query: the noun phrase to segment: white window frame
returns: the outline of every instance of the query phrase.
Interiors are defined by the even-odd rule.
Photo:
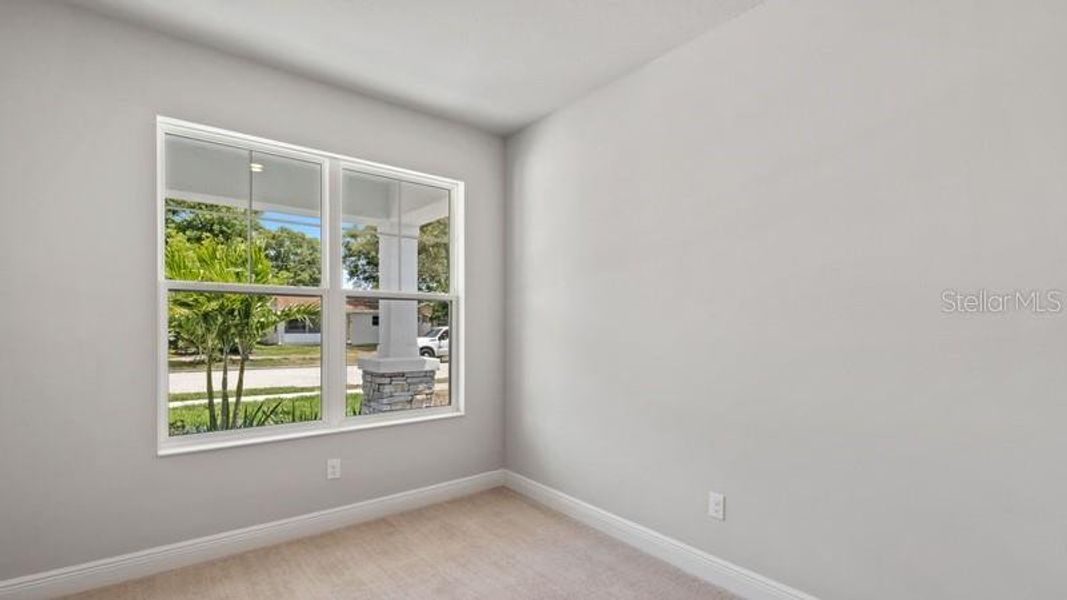
[[[156,121],[157,143],[157,326],[157,455],[164,456],[451,418],[465,415],[464,384],[464,182],[456,180],[157,115]],[[169,134],[259,151],[320,164],[322,168],[321,239],[321,278],[319,287],[176,281],[166,279],[164,262],[166,177],[165,138]],[[322,386],[319,421],[175,436],[169,435],[167,295],[172,291],[195,291],[259,293],[320,298],[322,310],[321,325]],[[383,290],[357,290],[344,288],[341,240],[341,189],[343,169],[441,188],[449,191],[450,289],[448,293],[403,292]],[[359,416],[346,416],[346,339],[344,310],[347,297],[444,301],[450,305],[450,405]]]

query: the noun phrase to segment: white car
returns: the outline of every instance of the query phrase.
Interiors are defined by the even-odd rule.
[[[449,327],[434,327],[427,332],[425,336],[421,336],[416,339],[419,347],[419,352],[421,356],[435,358],[447,358],[449,355]]]

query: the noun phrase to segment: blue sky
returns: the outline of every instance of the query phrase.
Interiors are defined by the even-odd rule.
[[[316,239],[320,239],[320,218],[295,215],[287,213],[273,212],[267,212],[260,213],[259,218],[260,223],[267,229],[272,231],[284,228],[303,233],[309,237]]]
[[[284,228],[303,233],[311,238],[320,239],[320,217],[303,216],[273,211],[265,211],[259,214],[259,222],[267,229],[272,231]],[[343,223],[343,229],[364,229],[365,226],[349,223]]]

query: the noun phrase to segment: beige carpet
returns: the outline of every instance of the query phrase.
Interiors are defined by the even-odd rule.
[[[675,568],[501,487],[479,494],[312,537],[73,596],[79,599],[199,599],[256,600],[277,598],[423,600],[440,599],[691,599],[736,600],[736,597],[688,575]]]

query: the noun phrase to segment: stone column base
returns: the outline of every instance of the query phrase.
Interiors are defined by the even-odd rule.
[[[435,406],[434,399],[434,379],[436,371],[432,370],[393,372],[373,372],[365,370],[362,373],[362,387],[363,397],[360,414],[370,414]]]

